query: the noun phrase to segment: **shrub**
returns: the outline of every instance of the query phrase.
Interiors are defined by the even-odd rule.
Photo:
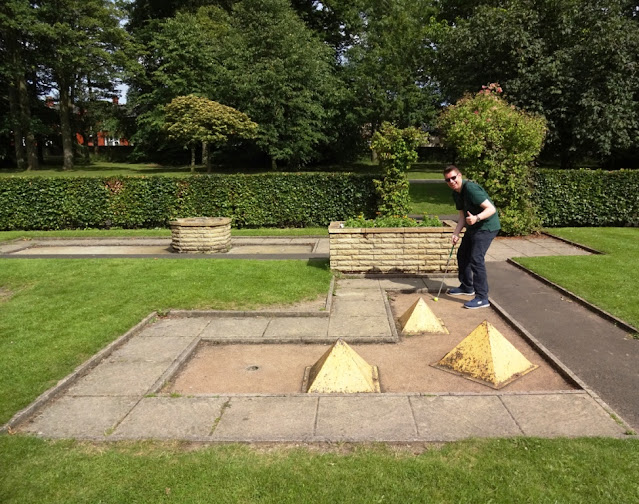
[[[540,226],[532,201],[531,165],[541,149],[547,129],[545,118],[519,110],[499,96],[501,89],[497,84],[491,84],[474,96],[466,96],[445,110],[439,118],[439,126],[447,146],[454,148],[467,176],[483,186],[499,210],[502,230],[506,234],[516,235],[527,234]]]
[[[639,171],[633,170],[606,171],[602,170],[567,170],[539,169],[534,176],[534,200],[538,207],[538,214],[544,226],[550,227],[573,226],[639,226]]]
[[[409,183],[406,174],[412,163],[418,161],[417,149],[423,137],[422,133],[415,128],[399,129],[389,123],[383,123],[379,131],[374,134],[371,143],[371,148],[377,153],[383,176],[382,180],[375,180],[375,186],[379,199],[378,213],[383,216],[402,216],[408,214],[411,204],[409,193]]]
[[[255,175],[199,175],[183,177],[108,177],[48,178],[18,177],[0,179],[0,230],[36,230],[121,227],[126,228],[143,228],[166,227],[169,221],[177,217],[216,216],[231,217],[233,227],[298,227],[327,225],[331,220],[341,220],[360,213],[369,216],[374,216],[377,201],[374,194],[373,176],[344,173],[276,173]]]
[[[363,228],[406,227],[441,227],[444,225],[437,216],[429,216],[425,215],[421,221],[408,217],[386,216],[378,217],[374,219],[367,219],[362,215],[357,216],[359,217],[347,219],[344,223],[344,227],[349,228]]]

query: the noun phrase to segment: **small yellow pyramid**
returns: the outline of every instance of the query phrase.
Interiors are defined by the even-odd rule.
[[[416,334],[425,332],[432,333],[443,333],[448,334],[448,330],[443,325],[439,318],[430,309],[421,296],[411,307],[407,309],[399,319],[399,321],[403,329],[403,334]]]
[[[324,353],[324,355],[312,366],[306,368],[303,386],[303,390],[309,393],[345,393],[380,392],[378,370],[376,366],[371,366],[344,341],[340,339]]]
[[[478,326],[463,340],[439,361],[435,366],[459,373],[469,378],[485,382],[495,388],[500,388],[538,367],[528,361],[492,324],[485,320]]]

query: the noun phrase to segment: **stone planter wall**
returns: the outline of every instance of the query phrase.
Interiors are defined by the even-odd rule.
[[[329,225],[330,257],[330,269],[346,273],[404,273],[411,274],[444,273],[452,244],[451,239],[456,223],[452,221],[444,221],[444,227],[386,228],[340,228],[340,222],[333,222]],[[450,261],[448,272],[457,271],[456,248]]]
[[[231,249],[231,219],[226,217],[195,217],[193,218],[182,218],[169,222],[172,235],[172,241],[171,246],[173,251],[180,253],[223,253]]]

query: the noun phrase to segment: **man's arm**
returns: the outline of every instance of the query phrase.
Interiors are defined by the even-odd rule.
[[[496,209],[492,203],[487,199],[480,204],[482,211],[475,215],[470,214],[468,211],[465,220],[466,224],[471,225],[475,224],[481,220],[485,220],[496,213]]]

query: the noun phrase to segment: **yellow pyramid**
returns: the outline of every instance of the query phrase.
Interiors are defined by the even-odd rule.
[[[399,319],[399,321],[403,329],[403,334],[416,334],[425,332],[432,333],[443,333],[448,334],[448,330],[443,325],[439,318],[438,319],[421,296],[411,307],[407,309]]]
[[[343,393],[380,392],[378,371],[376,366],[371,366],[344,341],[339,338],[312,367],[306,367],[303,388],[307,393]]]
[[[448,369],[473,379],[482,381],[495,388],[500,388],[538,367],[530,362],[491,324],[485,320],[478,326],[463,340],[434,366]]]

